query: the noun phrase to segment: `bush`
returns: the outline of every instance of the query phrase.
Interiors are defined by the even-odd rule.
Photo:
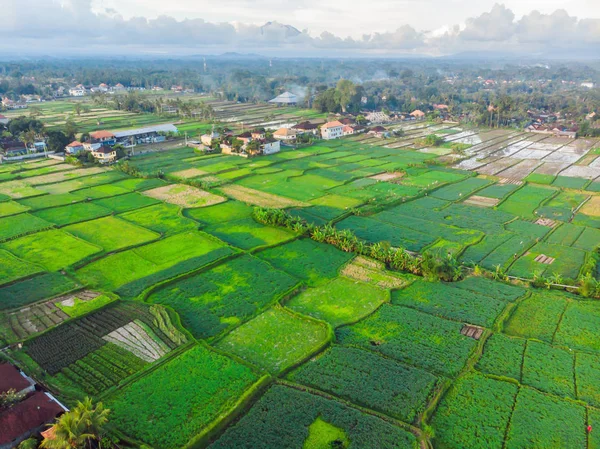
[[[455,257],[449,253],[444,255],[441,251],[428,251],[423,254],[422,262],[421,265],[424,277],[429,280],[439,280],[449,282],[459,281],[462,277],[462,271],[461,266]]]

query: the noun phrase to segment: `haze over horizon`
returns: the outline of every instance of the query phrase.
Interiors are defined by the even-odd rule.
[[[538,55],[551,53],[581,55],[592,58],[600,57],[600,3],[589,0],[571,0],[566,8],[557,0],[542,2],[538,0],[508,1],[501,4],[490,1],[451,1],[429,0],[418,3],[404,1],[378,0],[370,2],[341,2],[305,0],[292,2],[235,0],[231,2],[176,0],[167,3],[154,0],[140,2],[132,0],[6,0],[1,31],[0,53],[7,55],[92,56],[97,54],[132,55],[169,55],[216,54],[225,52],[260,53],[275,56],[364,56],[449,55],[466,52],[495,52]]]

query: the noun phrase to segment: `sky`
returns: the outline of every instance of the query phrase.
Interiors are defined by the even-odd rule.
[[[158,55],[217,54],[231,51],[280,56],[340,56],[449,55],[466,52],[511,52],[523,54],[542,54],[554,51],[580,53],[600,58],[600,0],[508,0],[502,3],[489,0],[243,0],[2,0],[2,26],[0,30],[0,54],[65,56],[71,54]]]

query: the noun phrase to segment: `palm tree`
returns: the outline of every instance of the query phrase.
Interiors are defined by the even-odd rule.
[[[92,440],[102,441],[103,427],[107,423],[110,410],[104,408],[103,403],[98,403],[95,408],[91,399],[87,397],[82,402],[78,402],[77,406],[72,410],[59,417],[54,425],[54,433],[51,439],[45,438],[40,445],[41,448],[56,449],[90,448]]]

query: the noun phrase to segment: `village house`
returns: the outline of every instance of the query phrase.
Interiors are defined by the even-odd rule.
[[[2,100],[2,106],[9,110],[24,109],[28,108],[26,103],[16,102],[6,97],[5,96]]]
[[[290,128],[281,128],[279,129],[273,133],[273,137],[276,139],[283,141],[292,141],[296,140],[297,136],[297,135],[296,131]]]
[[[366,120],[371,123],[386,123],[390,121],[390,119],[389,115],[385,113],[380,111],[375,111],[377,112],[369,112],[365,117]]]
[[[213,141],[217,140],[220,138],[220,134],[214,130],[210,133],[204,134],[201,136],[201,140],[200,140],[203,145],[207,147],[212,147],[213,143]]]
[[[114,91],[121,91],[125,90],[124,84],[118,83],[111,89]]]
[[[10,119],[7,117],[1,114],[0,115],[0,124],[5,125],[7,125],[9,123]]]
[[[314,123],[308,122],[310,121],[305,121],[291,127],[291,131],[292,130],[296,132],[296,134],[301,134],[310,133],[314,135],[317,135],[318,131],[318,125]]]
[[[383,127],[381,126],[377,126],[373,128],[371,128],[368,132],[368,134],[373,135],[376,137],[381,138],[386,138],[390,136],[391,136],[391,132],[390,132]]]
[[[255,130],[251,132],[251,138],[254,140],[262,140],[266,138],[266,134],[264,130]]]
[[[94,144],[99,143],[103,145],[107,145],[112,146],[116,144],[117,140],[115,134],[109,131],[103,130],[92,132],[90,134],[91,143]]]
[[[65,147],[65,151],[67,154],[74,155],[79,154],[80,152],[85,150],[84,144],[78,141],[73,141]]]
[[[92,150],[91,153],[94,158],[101,164],[105,164],[113,162],[116,160],[116,150],[109,146],[105,145],[101,145],[100,147]]]
[[[422,111],[417,109],[409,114],[412,118],[413,117],[418,120],[422,119],[425,117],[425,113]]]
[[[260,149],[262,153],[262,154],[266,155],[273,154],[279,152],[280,152],[281,148],[280,145],[280,141],[273,139],[267,139],[262,143],[261,144]]]
[[[86,90],[84,86],[80,84],[75,87],[70,89],[69,90],[69,95],[75,97],[80,97],[85,96],[86,92]]]
[[[343,130],[344,126],[341,122],[337,121],[333,121],[325,124],[321,127],[321,135],[323,139],[328,140],[339,138],[343,136]]]
[[[51,422],[57,417],[68,410],[48,393],[36,389],[35,382],[12,365],[5,363],[0,363],[0,394],[13,390],[23,396],[21,400],[9,408],[0,412],[0,449],[11,449],[17,447],[20,442],[32,436],[36,436]]]
[[[236,137],[237,139],[242,141],[244,145],[245,145],[251,142],[252,140],[252,133],[250,132],[245,132],[241,134],[240,134],[237,136]]]
[[[103,142],[109,145],[120,144],[126,147],[131,147],[140,144],[146,144],[157,143],[165,141],[167,134],[178,134],[178,130],[176,126],[172,124],[163,124],[161,125],[157,125],[123,131],[118,131],[114,133],[115,142],[114,144]]]

